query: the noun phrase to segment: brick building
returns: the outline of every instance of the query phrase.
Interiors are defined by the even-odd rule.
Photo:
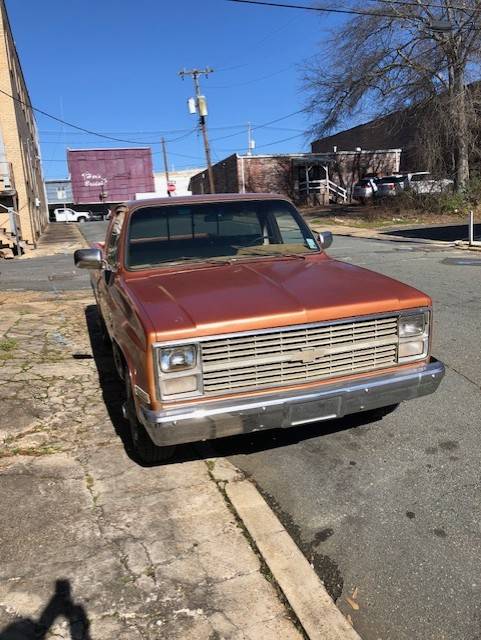
[[[234,154],[213,165],[213,171],[216,193],[250,193],[263,192],[284,194],[299,204],[320,202],[326,205],[330,200],[343,201],[349,199],[352,186],[359,178],[367,174],[389,174],[399,170],[401,149],[388,149],[372,151],[341,151],[322,153],[307,153],[276,155],[242,155]],[[209,184],[207,171],[205,170],[191,177],[190,188],[193,194],[209,193]]]
[[[353,152],[359,149],[401,149],[399,171],[408,171],[423,170],[425,167],[419,167],[419,153],[418,146],[420,138],[419,132],[420,120],[412,110],[407,109],[368,122],[335,134],[321,138],[311,143],[311,152],[316,153],[332,152],[336,149],[341,149]]]
[[[0,246],[9,246],[15,250],[18,236],[26,244],[34,247],[38,238],[48,223],[48,214],[40,158],[40,154],[37,130],[28,92],[12,34],[4,0],[0,0],[0,89],[6,93],[0,93],[0,205]],[[7,213],[6,208],[17,213]],[[16,238],[15,226],[19,234]]]

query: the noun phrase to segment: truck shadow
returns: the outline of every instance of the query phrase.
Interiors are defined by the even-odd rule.
[[[85,318],[93,356],[97,370],[100,385],[104,402],[116,434],[122,442],[126,453],[134,462],[142,466],[150,466],[141,461],[136,455],[132,445],[128,423],[122,414],[122,405],[125,396],[124,383],[120,379],[116,371],[111,348],[103,340],[99,324],[99,317],[96,305],[88,305],[85,310]],[[159,464],[165,465],[198,459],[199,455],[194,449],[192,445],[182,445],[177,448],[175,457]],[[83,356],[76,353],[75,358],[79,359]]]
[[[23,617],[18,618],[12,623],[0,631],[0,640],[43,640],[50,636],[49,631],[59,617],[65,618],[69,627],[70,637],[74,640],[91,640],[90,630],[90,622],[83,606],[74,602],[72,598],[70,582],[65,579],[58,579],[55,583],[55,590],[37,620]]]
[[[218,454],[225,456],[254,453],[291,445],[307,440],[371,424],[379,419],[371,413],[360,413],[340,419],[308,424],[287,429],[273,429],[220,438],[206,443],[191,443],[177,446],[174,457],[158,464],[165,465],[213,457]],[[142,466],[151,466],[140,461],[133,450],[127,421],[123,417],[121,408],[124,397],[124,385],[116,373],[111,348],[104,343],[98,322],[98,313],[96,305],[86,306],[85,315],[93,356],[96,365],[104,403],[117,436],[121,439],[127,454],[133,461]]]

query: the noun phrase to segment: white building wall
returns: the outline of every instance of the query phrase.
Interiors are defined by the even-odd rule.
[[[175,192],[172,193],[172,196],[182,196],[191,195],[191,191],[188,189],[190,178],[200,172],[204,170],[204,168],[194,168],[177,171],[169,171],[169,179],[170,183],[174,183],[176,187]],[[136,193],[136,199],[144,199],[156,197],[165,197],[168,195],[166,178],[164,172],[154,172],[154,176],[155,192],[151,193]]]

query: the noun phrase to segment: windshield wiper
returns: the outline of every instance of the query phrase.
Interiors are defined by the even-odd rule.
[[[246,252],[236,256],[230,259],[237,261],[242,259],[255,257],[256,258],[292,258],[296,258],[304,260],[307,254],[283,253],[279,253],[275,252],[271,253],[267,253],[264,251],[259,251],[251,250],[253,251]]]
[[[171,259],[160,260],[154,263],[144,264],[133,267],[134,269],[153,268],[160,265],[169,264],[175,265],[190,262],[207,263],[210,265],[222,265],[229,264],[230,262],[229,258],[208,258],[188,256],[182,256]]]

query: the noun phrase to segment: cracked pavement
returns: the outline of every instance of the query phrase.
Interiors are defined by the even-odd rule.
[[[302,636],[225,501],[224,495],[209,473],[209,463],[192,447],[184,447],[169,465],[142,468],[133,457],[120,409],[123,384],[116,378],[110,351],[102,345],[96,322],[96,310],[92,296],[84,288],[69,293],[46,287],[47,291],[0,292],[0,498],[3,515],[0,526],[0,640],[51,638],[83,640],[135,640],[166,639],[299,640]],[[30,268],[35,267],[35,257],[28,258]]]

